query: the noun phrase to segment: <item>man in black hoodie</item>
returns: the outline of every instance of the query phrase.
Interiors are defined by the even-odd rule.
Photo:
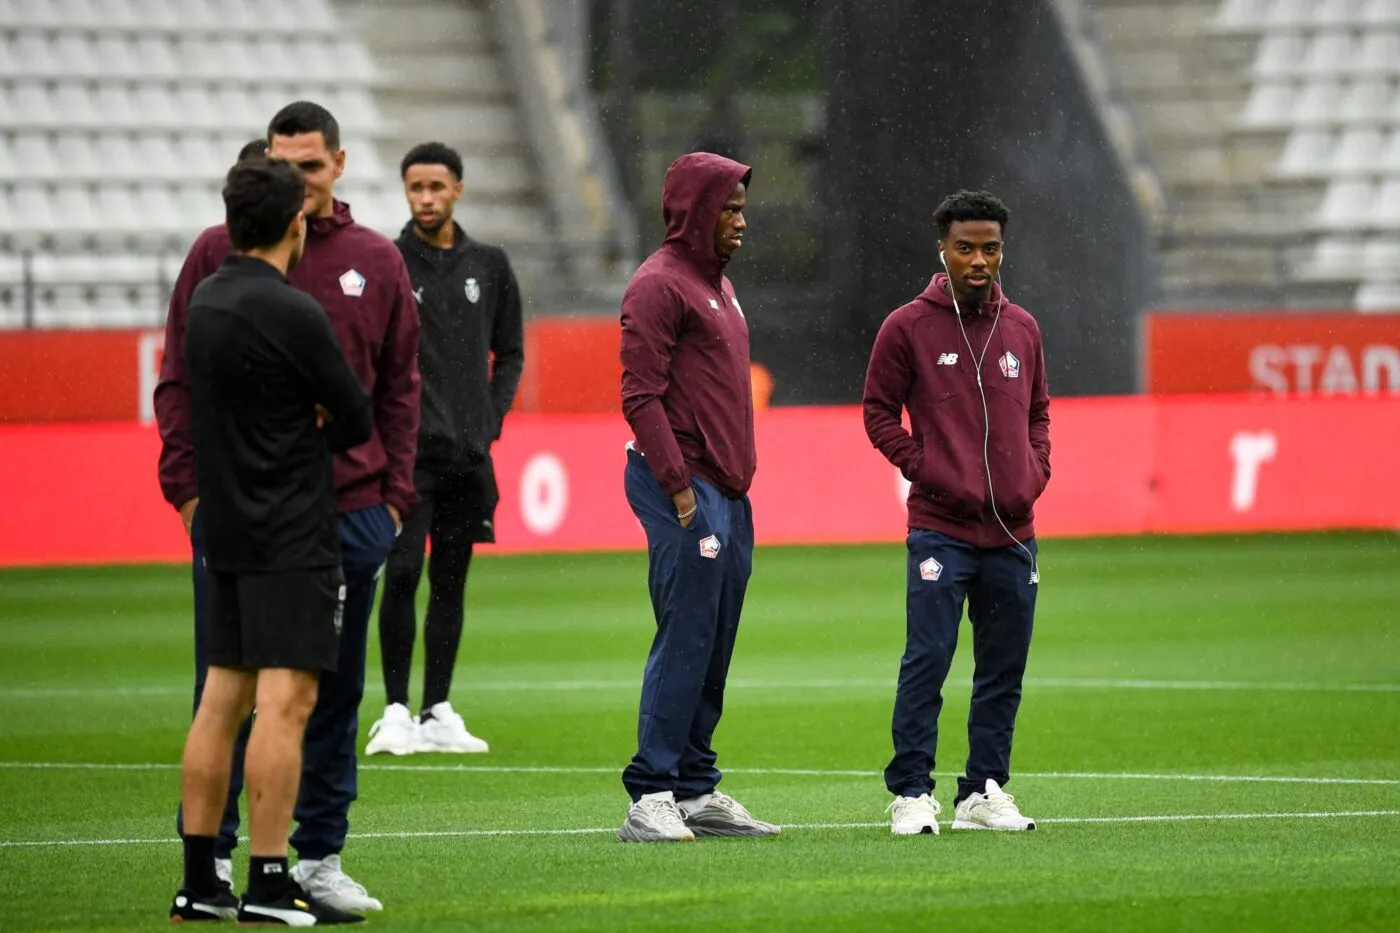
[[[463,165],[459,154],[444,144],[432,142],[415,146],[402,160],[401,173],[413,217],[396,240],[410,272],[421,321],[419,364],[422,377],[420,434],[414,481],[422,502],[410,512],[387,563],[379,626],[387,703],[383,718],[373,726],[366,753],[410,754],[418,751],[487,752],[488,744],[470,733],[448,699],[463,623],[465,586],[474,542],[494,542],[493,520],[498,494],[490,451],[515,396],[523,366],[523,326],[519,289],[505,252],[470,239],[453,218],[453,207],[462,194]],[[433,540],[429,569],[429,603],[424,626],[425,658],[424,696],[418,720],[408,709],[408,688],[416,626],[414,606],[428,536]]]

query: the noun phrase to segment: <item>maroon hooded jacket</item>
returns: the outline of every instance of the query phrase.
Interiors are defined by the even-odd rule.
[[[695,153],[680,157],[668,170],[663,187],[663,210],[668,232],[664,244],[637,269],[622,299],[621,317],[622,406],[639,448],[664,491],[670,496],[687,488],[694,473],[706,478],[732,499],[747,494],[756,468],[748,327],[714,246],[717,222],[726,200],[741,181],[747,185],[752,170],[747,166],[713,154]]]
[[[1033,537],[1033,506],[1050,479],[1049,404],[1041,336],[1035,319],[1022,308],[1007,301],[997,283],[981,308],[962,307],[965,340],[944,275],[940,272],[918,298],[894,311],[884,322],[874,343],[864,390],[864,424],[872,444],[911,481],[908,506],[910,529],[934,530],[980,547],[1011,546],[1007,529],[1018,542]],[[980,368],[986,401],[985,414],[978,386],[976,358],[986,347]],[[901,424],[902,408],[909,411],[912,435]]]
[[[371,396],[375,428],[369,441],[333,457],[335,487],[341,512],[388,502],[403,516],[418,502],[412,482],[419,420],[420,377],[417,361],[419,318],[408,274],[400,252],[391,240],[354,222],[347,204],[336,200],[331,218],[311,218],[303,256],[289,277],[290,284],[312,296],[324,308],[352,371]],[[154,408],[163,443],[158,474],[165,499],[177,509],[198,494],[195,476],[189,392],[184,355],[184,336],[190,298],[196,286],[219,268],[232,247],[224,224],[205,229],[189,250],[170,299],[160,377],[154,393]]]

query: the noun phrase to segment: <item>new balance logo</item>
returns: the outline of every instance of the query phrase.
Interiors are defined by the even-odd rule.
[[[957,353],[941,353],[937,359],[937,365],[956,365],[958,360],[959,354]]]

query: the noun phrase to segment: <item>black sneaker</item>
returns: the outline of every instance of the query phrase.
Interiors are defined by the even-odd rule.
[[[238,913],[239,903],[229,887],[221,886],[217,894],[210,896],[201,896],[188,889],[182,889],[177,892],[170,909],[169,917],[172,924],[188,922],[202,922],[234,919]]]
[[[298,884],[290,883],[279,898],[264,902],[255,900],[246,892],[237,908],[237,920],[240,925],[272,925],[303,926],[363,923],[365,918],[359,915],[342,911],[312,899]]]

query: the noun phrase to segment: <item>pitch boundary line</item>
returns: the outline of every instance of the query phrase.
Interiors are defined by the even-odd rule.
[[[1088,772],[1051,771],[1047,772],[1019,772],[1013,776],[1019,780],[1102,780],[1266,783],[1316,785],[1400,786],[1400,779],[1325,777],[1273,775],[1198,774],[1139,772]],[[603,766],[455,765],[360,763],[357,769],[363,772],[419,772],[429,774],[555,774],[560,775],[617,774],[620,768]],[[0,761],[0,770],[157,771],[179,771],[179,763],[143,762],[139,763]],[[881,772],[876,770],[749,767],[724,768],[725,774],[767,776],[881,778]],[[941,778],[957,778],[958,772],[935,772]]]
[[[1278,813],[1174,814],[1106,817],[1069,817],[1038,819],[1037,824],[1054,825],[1152,824],[1221,821],[1250,821],[1254,820],[1371,818],[1400,816],[1400,810],[1361,810],[1357,811],[1322,811]],[[355,840],[434,838],[482,838],[593,835],[616,833],[615,827],[590,827],[584,828],[530,829],[493,829],[437,831],[351,833],[348,839]],[[23,848],[148,845],[171,845],[179,843],[180,839],[167,837],[70,840],[0,840],[0,849]],[[783,830],[830,830],[875,829],[889,826],[888,822],[816,822],[784,825]]]

